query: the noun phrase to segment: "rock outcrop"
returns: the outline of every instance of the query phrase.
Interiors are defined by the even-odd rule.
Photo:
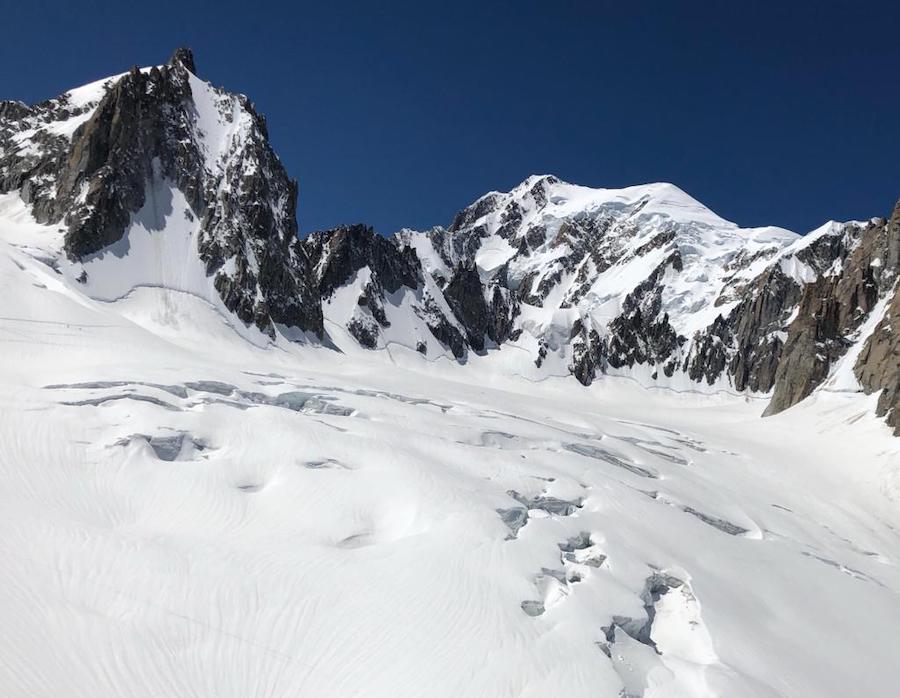
[[[429,341],[434,340],[458,359],[464,358],[469,347],[461,326],[448,306],[443,293],[429,274],[424,271],[414,250],[375,233],[372,228],[362,225],[350,225],[311,234],[298,245],[309,261],[311,280],[332,323],[344,326],[360,345],[368,349],[378,349],[390,340],[427,354]],[[399,313],[404,321],[400,336],[390,330],[394,313]],[[356,294],[350,301],[350,311],[336,296],[349,292]]]
[[[860,339],[855,334],[875,309],[881,299],[893,289],[897,276],[900,245],[900,224],[896,215],[890,220],[876,219],[864,226],[849,226],[842,237],[840,252],[831,270],[805,286],[797,308],[796,317],[790,325],[782,357],[778,364],[773,395],[765,414],[774,414],[801,401],[824,381],[837,361]],[[872,384],[871,373],[867,372],[868,382]]]
[[[887,416],[887,421],[894,429],[895,435],[900,436],[900,280],[900,205],[899,201],[891,218],[884,227],[884,243],[880,248],[884,256],[871,259],[870,266],[877,258],[878,285],[883,288],[890,288],[887,305],[883,316],[865,342],[854,368],[854,372],[866,393],[881,391],[877,405],[878,416]]]
[[[867,393],[881,391],[877,405],[877,416],[887,416],[887,423],[893,427],[895,435],[900,436],[900,292],[895,292],[884,316],[866,342],[855,368],[859,382]]]

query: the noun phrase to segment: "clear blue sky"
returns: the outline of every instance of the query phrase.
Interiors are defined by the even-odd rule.
[[[0,97],[36,101],[128,67],[162,63],[179,44],[193,47],[200,75],[215,84],[248,94],[268,119],[270,135],[289,172],[300,181],[299,219],[303,232],[347,222],[369,222],[382,232],[449,222],[456,211],[487,190],[508,189],[532,173],[550,173],[579,184],[614,187],[659,180],[674,182],[725,217],[744,225],[778,224],[804,233],[824,221],[886,215],[900,194],[900,11],[895,3],[763,2],[746,3],[604,2],[295,2],[45,2],[6,2],[0,51]]]

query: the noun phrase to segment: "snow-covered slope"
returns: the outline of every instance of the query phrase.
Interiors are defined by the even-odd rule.
[[[377,351],[346,354],[278,339],[258,347],[239,336],[223,312],[191,292],[147,285],[102,300],[25,244],[46,229],[10,212],[0,224],[0,479],[0,684],[8,697],[313,696],[317,698],[563,696],[892,696],[899,678],[893,643],[900,592],[900,443],[872,413],[873,396],[826,392],[775,418],[758,420],[759,406],[737,398],[652,393],[625,379],[609,377],[585,389],[566,377],[533,383],[493,370],[490,357],[463,365],[445,358],[422,363],[414,349],[391,344],[392,366]],[[337,289],[332,304],[363,277]]]

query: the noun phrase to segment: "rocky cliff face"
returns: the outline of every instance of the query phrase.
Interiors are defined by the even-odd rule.
[[[894,434],[900,437],[900,281],[900,203],[897,204],[891,217],[880,230],[874,247],[876,256],[869,258],[869,264],[876,287],[886,292],[880,294],[886,309],[871,334],[865,339],[860,355],[853,368],[861,386],[868,393],[881,391],[877,407],[879,416],[887,415],[888,424],[894,427]]]
[[[365,225],[344,226],[298,238],[296,221],[297,189],[269,145],[265,122],[246,97],[215,88],[199,79],[191,52],[181,49],[164,66],[132,70],[35,105],[0,101],[0,192],[18,192],[37,221],[59,229],[61,269],[108,301],[129,288],[97,289],[116,261],[142,254],[141,239],[176,239],[173,249],[153,262],[137,259],[138,284],[170,286],[217,303],[245,325],[275,336],[318,338],[343,350],[406,347],[433,359],[443,357],[462,362],[494,351],[510,359],[510,370],[535,378],[569,373],[585,386],[605,374],[628,374],[646,383],[687,389],[771,392],[770,414],[793,405],[824,384],[880,393],[879,409],[898,430],[900,305],[897,284],[900,243],[900,208],[887,220],[827,225],[803,237],[779,228],[739,229],[671,184],[656,184],[613,190],[582,188],[549,176],[531,177],[509,192],[490,192],[462,210],[448,226],[381,237]]]
[[[891,236],[887,222],[880,218],[864,226],[847,226],[840,236],[832,236],[832,248],[836,253],[834,261],[828,270],[803,287],[795,317],[788,327],[783,354],[776,371],[773,396],[766,413],[771,414],[789,407],[810,394],[829,374],[832,367],[858,339],[854,334],[874,310],[880,299],[887,293],[895,278],[896,260],[890,260]]]
[[[866,342],[855,368],[855,372],[862,387],[868,393],[881,391],[877,405],[877,415],[887,417],[887,421],[894,429],[895,435],[900,436],[900,292],[895,292],[884,316]]]

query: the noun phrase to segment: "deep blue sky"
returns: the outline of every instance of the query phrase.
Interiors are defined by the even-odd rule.
[[[743,225],[778,224],[804,233],[826,220],[886,215],[900,194],[900,12],[894,3],[762,2],[757,3],[585,2],[307,2],[49,2],[6,2],[0,51],[0,97],[36,101],[136,64],[162,64],[178,44],[193,47],[201,78],[249,95],[268,119],[270,135],[289,172],[300,180],[299,219],[303,232],[357,220],[373,224],[382,232],[449,222],[454,212],[490,189],[508,189],[532,173],[551,173],[578,184],[615,187],[659,180],[674,182],[722,215]]]

